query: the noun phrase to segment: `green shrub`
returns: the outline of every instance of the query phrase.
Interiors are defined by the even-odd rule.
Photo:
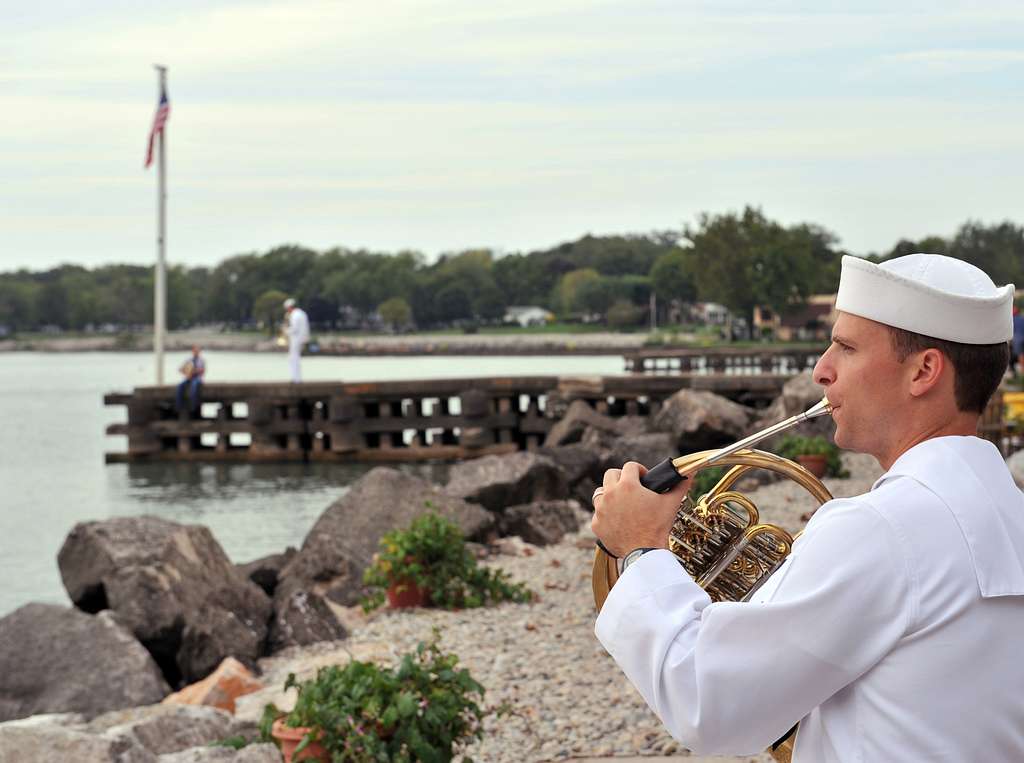
[[[380,541],[380,549],[364,573],[363,582],[371,591],[361,602],[365,611],[370,611],[384,604],[386,590],[391,584],[411,582],[428,591],[430,605],[446,609],[473,608],[503,601],[528,602],[533,600],[534,594],[522,584],[511,583],[504,572],[480,567],[472,553],[467,549],[460,529],[452,522],[431,512],[417,518],[405,529],[394,530],[385,534]]]
[[[711,490],[725,474],[729,469],[726,467],[711,467],[700,470],[692,480],[691,486],[689,492],[690,496],[695,499]]]
[[[481,705],[485,689],[464,669],[459,669],[457,655],[443,653],[439,646],[439,630],[434,628],[432,640],[419,643],[414,652],[405,654],[395,668],[382,667],[373,663],[354,660],[342,667],[328,666],[320,669],[315,678],[299,683],[292,673],[285,682],[285,689],[296,688],[299,693],[293,710],[285,715],[272,704],[265,707],[260,731],[266,735],[274,721],[283,717],[284,725],[296,728],[308,727],[310,731],[296,749],[296,754],[315,740],[329,752],[334,763],[410,762],[417,761],[441,763],[451,761],[457,749],[482,736],[482,720],[492,712],[502,714],[505,709],[485,710]]]
[[[798,455],[825,455],[827,464],[826,476],[844,478],[849,476],[849,472],[843,468],[840,455],[840,449],[823,436],[809,436],[786,434],[773,450],[777,455],[794,461]]]

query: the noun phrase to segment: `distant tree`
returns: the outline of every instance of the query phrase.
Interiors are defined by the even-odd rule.
[[[914,253],[948,254],[949,243],[945,238],[938,236],[929,236],[918,241],[907,239],[901,239],[894,245],[890,251],[875,259],[880,262],[886,260]]]
[[[273,336],[279,333],[283,322],[284,312],[283,303],[289,296],[281,291],[272,289],[264,292],[256,298],[251,317],[256,321],[263,324],[269,336]]]
[[[1008,221],[988,226],[976,221],[968,221],[960,227],[949,245],[948,254],[971,263],[986,272],[996,284],[1014,283],[1019,284],[1024,282],[1024,228]]]
[[[559,310],[565,314],[575,313],[586,309],[581,299],[581,294],[586,294],[588,290],[596,290],[601,280],[600,274],[594,268],[584,268],[569,272],[562,276],[556,286],[556,303]]]
[[[760,210],[748,207],[741,215],[727,214],[716,216],[703,215],[696,230],[687,229],[686,236],[693,245],[694,269],[698,293],[702,300],[718,302],[753,321],[753,308],[757,305],[768,306],[780,314],[797,306],[811,293],[815,280],[815,264],[812,240],[804,230],[788,231],[778,223],[768,220]]]
[[[469,320],[473,318],[472,307],[472,296],[467,285],[456,282],[448,282],[441,286],[437,291],[434,298],[435,308],[434,317],[437,322],[448,324],[463,320]]]
[[[791,248],[798,249],[809,247],[812,262],[808,294],[825,293],[834,293],[838,287],[843,252],[835,248],[839,241],[837,236],[823,227],[813,224],[802,223],[791,227],[787,230]]]
[[[496,286],[504,296],[508,305],[519,305],[523,306],[534,305],[549,307],[551,285],[557,278],[548,267],[550,263],[542,255],[536,254],[527,255],[517,254],[509,254],[494,261],[492,270]]]
[[[409,325],[412,323],[412,312],[408,303],[402,297],[392,297],[384,302],[378,307],[378,311],[383,321],[396,331]]]
[[[607,313],[607,325],[611,328],[620,329],[634,327],[639,324],[643,317],[643,309],[632,303],[625,300],[619,300],[610,307]]]
[[[613,277],[599,276],[582,278],[575,287],[571,304],[573,309],[568,312],[582,311],[587,313],[605,315],[610,307],[618,298],[622,298],[620,285]],[[578,273],[587,271],[573,271]]]
[[[674,300],[684,303],[695,301],[697,293],[692,261],[692,252],[679,248],[674,248],[657,258],[650,271],[650,281],[655,293],[659,299],[670,301]]]
[[[440,323],[449,324],[458,321],[492,321],[500,318],[504,315],[507,302],[506,297],[496,283],[493,271],[493,254],[488,250],[469,250],[461,253],[443,255],[438,261],[421,273],[412,300],[412,309],[419,325]]]
[[[30,279],[11,276],[0,276],[0,324],[15,330],[28,330],[35,327],[39,324],[37,309],[38,302],[37,294],[41,287]]]

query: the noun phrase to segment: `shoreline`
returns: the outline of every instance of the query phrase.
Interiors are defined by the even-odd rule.
[[[317,338],[315,352],[305,351],[304,356],[400,356],[433,355],[619,355],[643,348],[648,336],[646,332],[633,334],[597,332],[576,334],[458,334],[386,335],[358,337],[325,334]],[[0,352],[74,353],[79,352],[153,352],[153,344],[150,334],[101,336],[29,338],[0,340]],[[165,341],[165,352],[188,352],[195,343],[205,351],[218,351],[285,354],[286,349],[277,345],[275,340],[262,335],[229,334],[196,331],[170,333]]]

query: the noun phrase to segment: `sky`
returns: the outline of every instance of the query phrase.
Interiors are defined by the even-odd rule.
[[[157,100],[155,62],[168,66],[168,262],[195,266],[288,243],[323,249],[419,250],[429,256],[483,246],[501,253],[542,249],[589,234],[640,233],[694,226],[702,213],[723,214],[753,204],[781,223],[813,222],[834,232],[845,250],[860,254],[888,250],[899,239],[952,234],[965,220],[1024,222],[1024,2],[770,2],[658,0],[525,0],[179,1],[163,3],[0,0],[4,29],[0,64],[0,271],[73,263],[91,267],[112,262],[151,263],[156,251],[156,172],[143,169],[146,141]]]

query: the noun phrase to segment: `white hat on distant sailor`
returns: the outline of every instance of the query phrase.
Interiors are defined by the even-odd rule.
[[[984,271],[962,260],[938,254],[914,253],[877,264],[852,256],[843,256],[841,277],[836,302],[837,310],[930,337],[968,344],[994,344],[1011,340],[1013,335],[1012,308],[1014,285],[997,287]]]
[[[297,301],[293,298],[289,298],[284,301],[283,305],[285,309],[289,309],[294,307]]]

